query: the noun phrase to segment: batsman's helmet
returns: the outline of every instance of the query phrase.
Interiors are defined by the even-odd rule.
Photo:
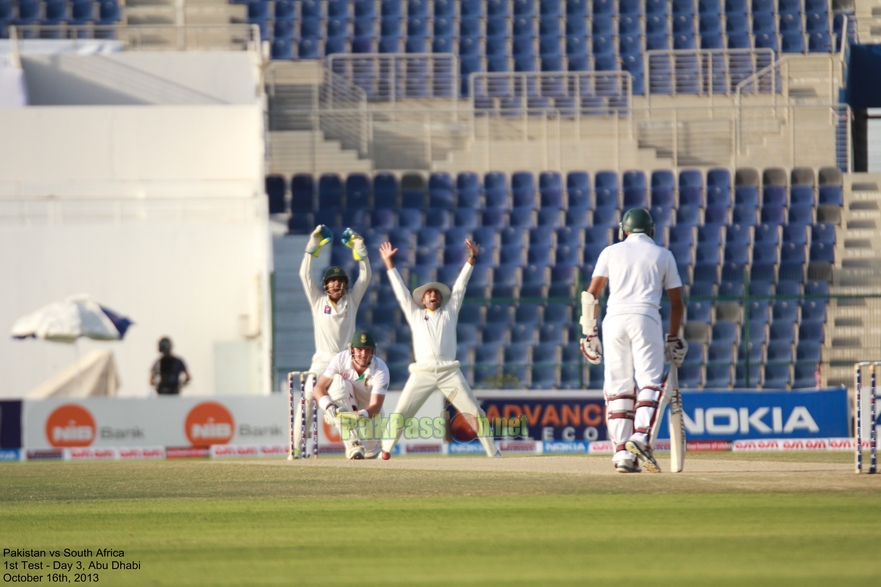
[[[169,337],[164,337],[159,340],[158,345],[158,349],[160,353],[167,353],[171,352],[172,347],[172,343]]]
[[[625,213],[619,225],[619,240],[623,240],[626,233],[641,233],[645,234],[651,238],[654,238],[654,223],[648,210],[641,208],[632,208]]]
[[[326,289],[327,284],[330,280],[335,279],[340,279],[344,281],[347,286],[349,282],[349,278],[345,270],[340,267],[332,266],[325,270],[323,275],[322,286]]]
[[[349,345],[353,348],[367,348],[376,349],[376,345],[374,337],[370,332],[362,330],[363,331],[356,331],[352,337]]]

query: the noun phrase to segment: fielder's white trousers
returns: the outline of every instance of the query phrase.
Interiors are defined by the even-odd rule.
[[[607,315],[603,321],[604,393],[607,405],[607,420],[610,437],[617,447],[613,460],[617,462],[623,459],[632,460],[632,456],[622,446],[632,437],[644,443],[648,440],[644,430],[650,429],[661,393],[660,388],[663,376],[664,344],[661,319],[658,312],[647,308],[645,314],[635,313]],[[642,432],[634,433],[634,428]]]
[[[390,423],[397,413],[405,420],[414,416],[433,392],[438,389],[459,412],[473,415],[480,418],[485,417],[484,411],[480,408],[472,390],[462,374],[459,361],[440,361],[436,363],[414,363],[409,366],[410,375],[395,410],[390,414]],[[478,436],[488,456],[495,456],[497,450],[493,437]],[[392,450],[403,431],[403,427],[398,427],[394,436],[385,438],[382,443],[383,450],[388,452]]]

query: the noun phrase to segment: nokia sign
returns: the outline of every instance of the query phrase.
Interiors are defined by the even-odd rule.
[[[846,391],[842,389],[815,391],[773,391],[683,392],[683,403],[687,436],[688,440],[780,438],[816,438],[845,437],[849,435]],[[659,438],[667,438],[667,424],[661,423]]]

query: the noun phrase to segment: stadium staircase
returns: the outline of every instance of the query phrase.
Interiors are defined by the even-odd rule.
[[[271,173],[288,173],[292,170],[316,170],[320,173],[333,171],[349,173],[373,170],[369,161],[359,159],[357,151],[344,148],[341,140],[329,140],[321,129],[316,127],[316,111],[319,107],[320,87],[325,79],[325,71],[322,63],[314,61],[273,62],[266,73],[268,104],[269,141],[268,146],[268,166]]]
[[[824,382],[829,385],[852,385],[854,361],[881,361],[881,304],[878,297],[878,275],[881,275],[881,174],[853,173],[844,176],[844,205],[841,210],[841,221],[837,229],[838,233],[833,274],[832,291],[842,296],[832,298],[827,308],[829,333],[823,351],[823,360],[831,364],[824,376]]]
[[[122,23],[130,25],[209,25],[247,23],[247,5],[230,4],[224,0],[126,0],[120,3],[124,8],[122,12],[123,19]]]

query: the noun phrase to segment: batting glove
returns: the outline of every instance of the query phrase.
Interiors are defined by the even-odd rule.
[[[666,360],[674,364],[677,368],[681,366],[687,353],[688,347],[687,341],[686,341],[678,336],[668,334],[666,337],[665,346],[665,356]]]
[[[344,244],[352,249],[353,257],[357,261],[359,261],[367,258],[367,249],[363,239],[358,233],[354,232],[351,228],[346,228],[342,235],[342,242]]]
[[[339,415],[339,407],[330,401],[327,406],[324,407],[324,420],[328,425],[333,426],[337,426],[339,421],[338,417]]]
[[[594,327],[589,335],[581,339],[580,348],[587,361],[592,364],[597,364],[601,363],[603,354],[602,344],[599,338],[598,332],[596,327]]]
[[[307,253],[315,257],[319,256],[321,247],[328,244],[332,241],[332,234],[329,228],[324,225],[318,225],[311,235],[306,247],[306,253]]]

